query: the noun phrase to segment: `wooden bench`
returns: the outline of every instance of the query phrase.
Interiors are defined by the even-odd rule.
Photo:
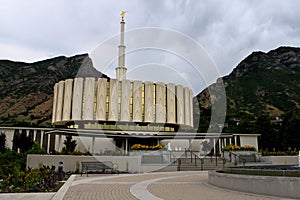
[[[81,177],[83,173],[86,173],[88,177],[88,173],[90,172],[94,172],[94,173],[98,172],[103,173],[110,172],[108,173],[113,173],[113,171],[117,171],[118,166],[116,165],[118,164],[113,164],[113,162],[109,161],[102,161],[104,162],[96,161],[83,161],[85,162],[81,162]]]

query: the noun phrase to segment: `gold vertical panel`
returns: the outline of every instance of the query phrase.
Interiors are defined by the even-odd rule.
[[[156,104],[155,108],[156,112],[156,122],[159,123],[165,123],[166,121],[166,91],[165,84],[160,82],[156,83]]]
[[[118,85],[119,81],[115,79],[110,79],[110,86],[109,103],[109,110],[108,115],[109,113],[108,120],[111,121],[118,121],[118,101],[119,97],[118,90]]]
[[[185,123],[186,125],[190,125],[190,95],[189,88],[185,87],[184,90],[184,105]]]
[[[131,121],[130,116],[130,100],[131,94],[130,85],[130,81],[128,80],[124,80],[120,83],[122,84],[121,91],[121,121]]]
[[[98,81],[97,85],[97,89],[96,110],[96,120],[106,120],[106,104],[107,88],[106,83],[107,85],[107,79],[103,78],[99,78]]]
[[[145,82],[145,100],[144,107],[145,111],[144,116],[144,122],[153,122],[153,105],[153,82]]]
[[[52,118],[52,123],[53,123],[57,120],[55,119],[56,117],[56,110],[57,104],[56,106],[57,102],[58,88],[58,83],[56,83],[54,87],[54,94],[53,103]]]
[[[176,113],[175,108],[176,110],[175,99],[175,85],[171,83],[168,83],[167,86],[167,123],[176,123]]]
[[[84,100],[83,105],[83,120],[93,120],[94,112],[94,104],[95,86],[95,78],[90,77],[86,77],[84,83],[84,90],[83,95]]]
[[[69,121],[71,116],[71,110],[72,96],[73,80],[74,79],[67,79],[65,82],[64,92],[64,96],[63,113],[63,119],[61,120],[65,121]]]
[[[64,81],[60,81],[58,84],[58,94],[56,108],[56,121],[61,121],[62,119],[62,113],[63,105],[64,89]]]
[[[75,78],[74,81],[73,94],[72,111],[72,120],[81,120],[82,100],[83,102],[82,96],[83,98],[83,78]]]
[[[177,118],[177,124],[184,124],[184,99],[183,90],[183,86],[179,85],[177,85],[176,88],[176,104],[177,112],[176,116]]]
[[[133,92],[132,90],[133,96],[133,121],[136,122],[142,122],[142,117],[143,111],[142,106],[142,102],[145,102],[142,99],[144,98],[143,94],[142,90],[143,92],[144,87],[141,81],[134,81],[133,84]]]

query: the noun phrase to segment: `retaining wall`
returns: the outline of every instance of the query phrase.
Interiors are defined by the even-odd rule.
[[[81,170],[81,162],[84,161],[111,161],[114,163],[118,164],[118,170],[122,171],[135,172],[140,173],[141,171],[141,157],[139,156],[88,156],[66,155],[44,155],[30,154],[28,155],[27,156],[27,161],[26,166],[28,167],[35,168],[39,168],[42,163],[42,165],[55,166],[57,170],[58,168],[58,164],[59,162],[63,162],[63,169],[66,173],[67,172],[69,171],[74,172],[79,168],[80,172]]]
[[[240,175],[232,174],[222,173],[215,171],[209,171],[209,183],[215,186],[233,190],[252,193],[268,195],[277,196],[288,198],[294,198],[298,199],[300,196],[300,178],[292,177],[285,177],[263,176]]]

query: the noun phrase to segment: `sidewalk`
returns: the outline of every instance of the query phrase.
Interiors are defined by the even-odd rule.
[[[57,193],[52,193],[0,194],[0,200],[38,200],[42,199],[49,200],[97,200],[101,199],[106,200],[139,200],[137,199],[146,200],[183,200],[194,200],[198,199],[205,200],[230,200],[234,199],[261,200],[283,199],[283,198],[259,195],[233,191],[212,186],[208,184],[208,175],[207,171],[193,171],[185,172],[163,172],[140,174],[129,174],[111,175],[91,174],[89,177],[77,175],[72,175],[69,179]]]
[[[278,197],[262,196],[263,195],[250,194],[223,189],[212,186],[207,183],[208,177],[208,172],[198,172],[164,172],[143,174],[109,175],[96,175],[88,177],[84,176],[76,176],[63,197],[64,200],[74,199],[83,200],[101,199],[110,200],[134,200],[138,199],[145,200],[178,200],[182,199],[189,200],[199,199],[208,200],[225,200],[240,199],[255,200],[260,199],[264,200],[275,199],[282,199]]]

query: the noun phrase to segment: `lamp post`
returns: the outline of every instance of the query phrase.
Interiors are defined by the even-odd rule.
[[[63,163],[61,160],[58,165],[58,180],[61,181],[62,181],[62,180],[63,176],[62,178],[63,167]]]

